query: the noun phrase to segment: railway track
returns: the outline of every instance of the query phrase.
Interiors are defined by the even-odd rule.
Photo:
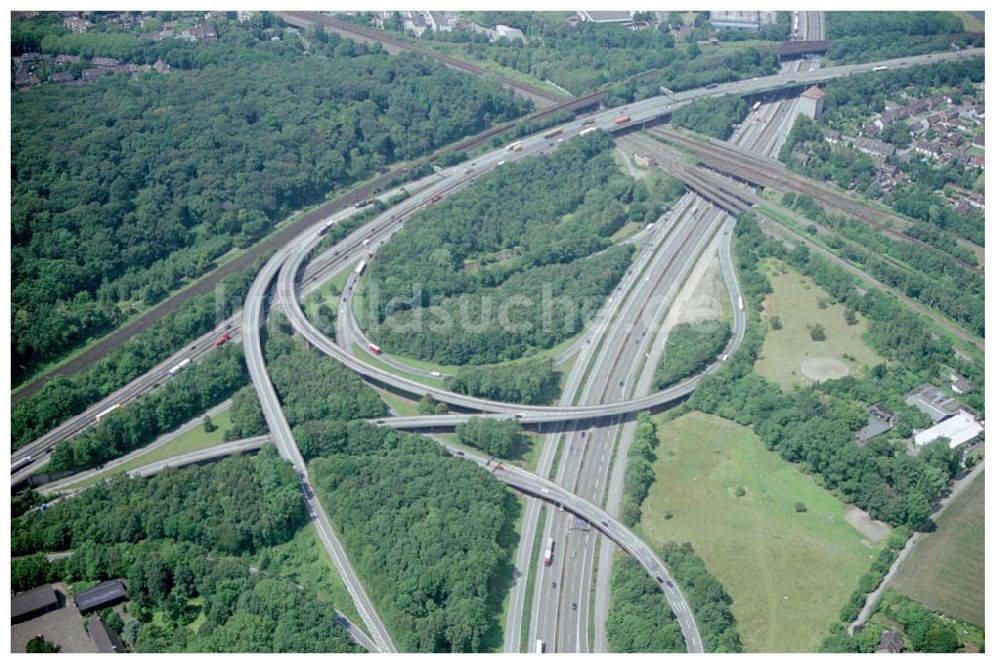
[[[792,192],[810,197],[828,209],[835,210],[861,220],[889,238],[915,246],[948,259],[964,270],[983,277],[983,271],[972,265],[901,231],[894,227],[879,220],[886,217],[866,206],[816,183],[803,181],[785,169],[730,148],[696,140],[663,128],[653,128],[652,133],[693,152],[700,164],[754,185]],[[911,224],[907,219],[901,221]]]

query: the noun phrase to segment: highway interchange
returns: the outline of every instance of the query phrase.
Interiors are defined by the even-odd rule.
[[[322,239],[323,225],[317,225],[276,252],[257,276],[241,312],[125,387],[15,453],[13,460],[32,454],[36,461],[11,477],[16,485],[43,466],[52,447],[91,426],[99,413],[152,391],[169,379],[168,370],[183,358],[197,361],[213,350],[220,331],[229,331],[235,342],[242,341],[250,374],[275,445],[301,476],[305,498],[323,542],[347,584],[377,651],[394,651],[392,639],[355,574],[329,520],[309,484],[308,473],[266,369],[259,332],[265,320],[268,289],[277,281],[273,306],[282,309],[293,326],[313,346],[367,378],[414,396],[430,393],[439,401],[499,418],[550,426],[536,475],[515,468],[491,469],[501,480],[540,499],[529,501],[515,564],[517,572],[506,629],[505,651],[521,651],[521,610],[529,592],[533,592],[529,646],[541,639],[555,651],[606,650],[603,622],[607,614],[611,542],[618,543],[656,577],[678,619],[690,651],[702,651],[701,639],[689,608],[657,555],[614,518],[620,500],[625,454],[635,426],[626,416],[676,400],[690,393],[703,375],[715,371],[742,341],[745,320],[730,256],[731,217],[690,193],[647,233],[635,264],[596,320],[606,327],[590,329],[573,346],[578,354],[559,405],[545,407],[507,404],[452,393],[353,356],[351,339],[365,339],[352,316],[338,317],[338,336],[348,336],[343,347],[315,327],[303,313],[299,298],[331,277],[357,264],[401,226],[409,214],[498,167],[501,163],[556,149],[553,141],[537,135],[522,139],[524,150],[516,154],[501,148],[422,180],[407,200],[381,214],[317,257],[309,256]],[[666,336],[659,328],[675,294],[699,258],[710,247],[719,254],[734,332],[724,353],[702,373],[659,392],[649,393],[657,354]],[[871,70],[875,63],[889,68],[925,64],[941,59],[982,56],[980,49],[794,73],[794,84],[788,73],[657,97],[593,114],[594,126],[611,131],[643,126],[696,99],[727,94],[757,94]],[[750,119],[733,135],[736,144],[772,157],[794,117],[797,99],[762,105],[759,123]],[[532,558],[535,528],[557,541],[554,565],[540,568],[533,591],[524,588]],[[412,429],[450,427],[470,416],[468,415],[380,418],[379,424]],[[564,448],[554,483],[546,481],[560,444]],[[580,119],[564,125],[564,138],[584,129]],[[356,211],[348,208],[328,220],[338,224]],[[807,30],[822,29],[822,17],[806,21]],[[353,280],[341,304],[349,311]],[[544,527],[538,524],[543,499],[547,503]],[[632,117],[624,126],[612,124],[623,113]],[[592,590],[594,561],[599,561],[596,590]],[[587,626],[595,626],[595,643],[591,645]],[[590,527],[578,529],[578,516]],[[595,617],[590,617],[593,596]]]
[[[669,97],[658,96],[633,104],[628,111],[633,120],[622,128],[641,125],[669,114],[671,110],[696,99],[727,94],[757,95],[789,88],[800,89],[810,84],[852,74],[869,72],[875,65],[889,68],[910,67],[941,61],[984,56],[984,48],[953,52],[937,53],[919,57],[899,58],[870,63],[832,67],[796,74],[794,78],[799,83],[790,83],[788,73],[744,81],[721,84],[711,89],[701,88],[674,94]],[[196,362],[214,349],[214,343],[223,330],[238,326],[241,314],[237,313],[216,330],[202,336],[135,380],[12,454],[12,462],[31,455],[35,461],[12,476],[12,485],[20,484],[43,467],[48,457],[48,452],[59,442],[71,438],[94,424],[96,416],[109,407],[136,399],[159,387],[169,379],[168,369],[189,356]],[[356,212],[352,207],[335,214],[334,219],[343,219]],[[321,283],[306,276],[304,289],[310,291]],[[322,278],[336,274],[337,267],[326,266]],[[614,117],[622,108],[602,112],[606,116]],[[232,340],[239,341],[239,332],[234,330]],[[432,176],[423,180],[421,184],[437,179]]]

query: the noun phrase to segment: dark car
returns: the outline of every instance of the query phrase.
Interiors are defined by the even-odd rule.
[[[555,589],[557,586],[557,582],[553,581],[551,584],[551,588]]]

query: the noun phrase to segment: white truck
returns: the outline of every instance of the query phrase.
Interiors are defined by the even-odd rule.
[[[191,358],[186,358],[179,363],[172,367],[168,371],[169,376],[175,376],[186,367],[191,363]]]

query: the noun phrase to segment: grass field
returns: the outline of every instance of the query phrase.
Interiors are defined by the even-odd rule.
[[[859,314],[855,325],[848,325],[844,317],[845,307],[839,304],[830,304],[824,309],[819,306],[819,299],[831,300],[829,294],[809,279],[781,262],[768,261],[766,270],[774,291],[765,299],[763,316],[769,327],[760,356],[755,366],[757,373],[787,389],[794,386],[811,384],[813,380],[803,373],[803,363],[809,361],[843,365],[851,375],[859,375],[865,367],[879,364],[883,359],[862,340],[868,328],[868,321]],[[820,324],[825,330],[826,340],[817,342],[811,339],[808,325]],[[775,315],[779,317],[783,327],[779,330],[770,329],[770,318]]]
[[[655,418],[661,443],[654,464],[656,479],[642,508],[641,533],[657,547],[669,541],[690,542],[734,600],[733,611],[745,647],[758,652],[814,651],[880,547],[868,541],[844,519],[848,507],[765,446],[750,429],[697,411],[668,422],[663,414]],[[793,506],[798,500],[808,508],[805,513],[796,513]],[[740,486],[746,494],[737,497]]]
[[[420,415],[418,402],[397,395],[387,390],[377,388],[375,389],[379,394],[380,398],[388,405],[394,414],[402,416],[413,416]]]
[[[216,430],[210,433],[205,432],[203,427],[199,425],[162,446],[122,464],[106,470],[79,483],[70,486],[71,490],[95,484],[113,475],[125,473],[136,468],[171,457],[211,447],[223,443],[225,432],[232,427],[229,408],[212,418],[213,423],[217,426]]]
[[[454,45],[446,43],[430,41],[425,44],[436,50],[471,63],[499,76],[503,76],[516,81],[539,88],[559,97],[570,99],[573,95],[550,82],[539,79],[520,71],[497,63],[491,60],[483,60],[470,56],[461,45]]]
[[[962,20],[964,31],[980,33],[985,32],[985,23],[971,14],[971,13],[963,11],[954,12]]]
[[[978,626],[984,626],[985,551],[984,546],[984,472],[934,520],[938,527],[936,532],[924,535],[916,544],[891,581],[890,586],[932,610]]]

